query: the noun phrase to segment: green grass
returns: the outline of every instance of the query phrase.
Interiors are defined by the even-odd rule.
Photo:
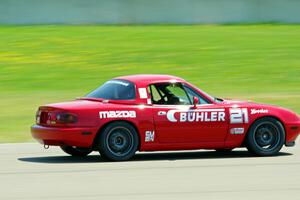
[[[113,77],[121,75],[145,73],[156,73],[178,75],[191,82],[209,93],[217,96],[242,99],[247,99],[284,106],[300,113],[300,25],[249,25],[201,26],[75,26],[50,25],[48,26],[0,26],[0,143],[8,142],[31,141],[30,127],[34,122],[35,111],[39,105],[73,99],[84,94],[97,87],[105,81]]]

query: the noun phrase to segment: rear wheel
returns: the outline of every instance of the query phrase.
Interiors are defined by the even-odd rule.
[[[106,127],[101,132],[97,142],[98,142],[99,151],[101,155],[102,156],[110,160],[117,161],[122,161],[130,159],[135,153],[137,151],[139,143],[139,140],[137,132],[134,127],[129,124],[125,122],[113,122]]]
[[[68,154],[76,157],[82,157],[86,156],[92,152],[92,149],[88,148],[84,148],[78,147],[69,146],[63,145],[65,146],[60,146],[63,151]]]
[[[265,118],[260,119],[253,123],[253,124],[250,128],[248,133],[246,137],[246,146],[249,151],[250,152],[260,156],[269,156],[277,154],[281,149],[285,141],[285,131],[281,123],[277,120],[273,118],[269,117],[265,117]]]

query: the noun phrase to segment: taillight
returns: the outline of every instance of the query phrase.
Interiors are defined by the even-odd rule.
[[[57,113],[56,116],[56,122],[60,124],[73,124],[77,122],[77,116],[73,114],[69,113]]]
[[[74,124],[77,122],[77,116],[74,114],[70,113],[66,111],[57,110],[52,108],[41,108],[43,109],[39,109],[36,114],[36,123],[40,125],[49,126],[66,126]]]
[[[36,123],[39,124],[41,123],[41,110],[38,110],[36,113]]]

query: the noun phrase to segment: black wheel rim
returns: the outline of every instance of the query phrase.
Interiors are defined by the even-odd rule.
[[[128,155],[131,151],[133,147],[133,137],[131,131],[124,127],[116,127],[109,131],[109,132],[106,139],[106,144],[109,151],[114,155],[119,157]]]
[[[256,145],[260,150],[265,151],[272,151],[277,148],[280,141],[280,132],[277,126],[270,122],[263,122],[257,126],[254,132],[254,140]]]

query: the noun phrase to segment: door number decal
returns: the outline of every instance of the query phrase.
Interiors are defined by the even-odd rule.
[[[153,131],[146,131],[145,134],[145,142],[153,142],[154,140],[155,132]]]
[[[248,112],[247,108],[230,108],[230,122],[231,124],[235,124],[248,123],[249,121]]]

